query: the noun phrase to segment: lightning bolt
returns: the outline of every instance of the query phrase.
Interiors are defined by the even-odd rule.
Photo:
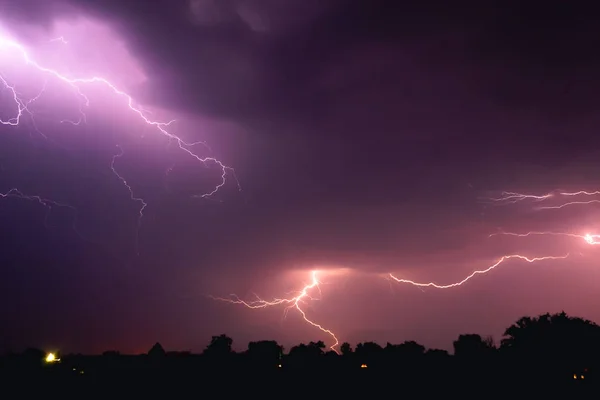
[[[562,256],[550,256],[530,258],[519,254],[505,255],[488,267],[484,269],[475,271],[464,278],[453,283],[445,284],[438,284],[434,282],[418,282],[411,280],[399,278],[390,273],[388,277],[399,283],[404,283],[419,287],[431,287],[439,289],[447,289],[460,286],[464,284],[476,276],[488,273],[502,264],[511,259],[517,259],[531,263],[548,260],[566,259],[570,254]],[[483,198],[489,202],[501,205],[513,204],[528,201],[536,203],[563,197],[588,196],[600,195],[600,191],[589,192],[587,191],[567,192],[557,191],[540,195],[503,191],[499,197],[491,197]],[[557,236],[570,237],[582,240],[591,245],[600,245],[600,234],[594,234],[588,233],[583,235],[563,232],[537,231],[532,231],[524,233],[501,232],[490,234],[489,237],[502,235],[520,237],[527,237],[536,235],[541,236]],[[600,203],[600,200],[593,199],[586,201],[567,201],[555,206],[540,206],[535,209],[558,209],[569,206],[578,204],[587,205],[595,203]]]
[[[68,41],[62,36],[60,36],[49,40],[49,42],[60,42],[62,44],[68,44]]]
[[[485,269],[475,271],[461,280],[453,283],[441,285],[434,282],[430,282],[422,283],[406,279],[402,279],[397,277],[391,273],[389,275],[390,278],[399,283],[404,283],[419,287],[431,287],[439,289],[447,289],[460,286],[478,275],[486,274],[499,266],[508,260],[513,259],[519,259],[531,263],[548,260],[566,259],[570,255],[568,254],[561,256],[550,256],[530,258],[522,255],[515,254],[513,255],[507,255],[502,257],[496,262]]]
[[[585,191],[580,191],[576,192],[570,192],[572,193],[566,192],[561,192],[560,195],[565,196],[577,196],[582,195],[591,196],[600,195],[600,191],[589,192]]]
[[[207,199],[213,196],[226,184],[228,175],[235,180],[238,190],[242,190],[234,170],[214,157],[202,157],[193,151],[193,147],[200,142],[189,143],[167,130],[174,121],[163,122],[151,119],[148,112],[138,105],[130,95],[117,87],[106,78],[98,76],[71,78],[56,70],[43,66],[31,57],[25,46],[0,33],[0,56],[7,59],[9,55],[16,56],[23,67],[32,68],[49,79],[53,79],[73,90],[80,100],[80,119],[76,121],[65,120],[60,122],[66,122],[76,125],[86,122],[84,109],[90,107],[90,101],[84,92],[85,88],[93,86],[101,86],[109,90],[115,97],[115,102],[119,103],[134,115],[138,117],[140,121],[154,128],[157,133],[168,139],[169,143],[174,143],[182,153],[205,166],[209,164],[215,165],[220,171],[220,182],[207,192],[197,194],[193,196]],[[31,106],[44,92],[44,88],[37,97],[27,100],[23,99],[18,90],[0,71],[0,90],[7,90],[13,103],[15,113],[10,117],[4,120],[0,118],[0,124],[13,127],[20,125],[24,117],[29,116],[35,128],[34,115],[31,111]],[[123,149],[118,145],[120,151],[112,159],[110,167],[112,171],[122,184],[128,189],[131,200],[139,203],[138,230],[145,211],[148,204],[145,200],[135,195],[131,186],[117,171],[115,167],[115,160],[124,155]],[[13,188],[12,195],[19,193],[22,198],[42,199],[36,196],[27,196]],[[63,36],[49,40],[68,44]],[[43,199],[40,204],[51,205],[51,200]]]
[[[461,280],[453,283],[441,285],[434,282],[421,283],[410,280],[398,278],[390,273],[389,277],[399,283],[405,283],[420,287],[432,287],[440,289],[446,289],[456,287],[462,285],[477,275],[486,274],[510,259],[519,259],[530,263],[547,260],[566,259],[570,254],[562,256],[552,256],[529,258],[522,255],[515,254],[501,257],[499,260],[487,268],[482,270],[477,270]],[[499,197],[488,197],[484,199],[492,203],[496,203],[500,205],[514,204],[526,201],[536,202],[542,202],[551,199],[560,199],[561,197],[592,196],[600,195],[600,191],[595,191],[591,192],[582,190],[575,192],[556,191],[540,195],[503,191]],[[585,241],[588,245],[600,245],[600,234],[577,234],[565,232],[539,231],[532,231],[525,233],[501,232],[490,234],[489,237],[502,235],[519,237],[540,236],[559,236],[575,238]],[[596,203],[600,203],[598,199],[583,201],[565,201],[557,205],[551,206],[539,206],[535,208],[539,210],[546,209],[559,209],[573,205],[587,205]]]
[[[507,236],[523,237],[536,236],[559,236],[570,237],[580,239],[591,245],[596,245],[600,244],[600,234],[592,234],[588,233],[583,235],[570,233],[560,232],[531,231],[526,233],[501,232],[490,234],[489,237],[504,235]]]
[[[54,207],[64,207],[76,211],[76,209],[72,206],[64,203],[60,203],[49,199],[43,198],[37,195],[27,195],[15,188],[13,188],[5,193],[0,193],[0,198],[15,198],[27,200],[36,202],[46,208],[50,210]]]
[[[508,205],[526,201],[541,202],[551,199],[559,200],[559,204],[546,206],[536,206],[535,210],[542,210],[561,209],[570,206],[581,205],[600,204],[600,199],[582,200],[574,201],[563,199],[579,196],[586,196],[588,197],[600,195],[600,191],[595,191],[591,192],[582,190],[575,192],[570,192],[556,191],[542,195],[526,194],[514,192],[503,191],[499,197],[484,197],[483,199],[493,204],[500,205]]]
[[[587,201],[576,201],[566,202],[558,205],[552,206],[542,206],[535,208],[539,210],[561,209],[569,206],[578,205],[585,205],[596,204],[600,203],[600,200],[591,200]]]
[[[251,309],[259,309],[283,305],[285,305],[284,312],[284,317],[289,310],[295,309],[301,316],[305,322],[331,337],[334,343],[328,348],[339,354],[336,348],[340,343],[334,332],[328,329],[308,318],[306,313],[300,305],[305,304],[310,300],[318,300],[318,298],[312,297],[310,293],[316,290],[320,293],[320,282],[317,275],[318,271],[311,271],[311,282],[305,285],[300,291],[296,292],[295,296],[288,298],[277,298],[270,301],[264,300],[257,296],[257,300],[247,301],[241,299],[235,294],[230,295],[231,298],[224,298],[208,296],[215,300],[222,301],[234,304],[239,304]]]
[[[147,205],[143,198],[136,197],[133,190],[125,178],[116,171],[115,164],[116,160],[124,155],[123,149],[117,144],[117,148],[119,149],[119,153],[115,154],[112,158],[110,167],[112,171],[127,189],[130,195],[131,200],[140,204],[137,221],[136,238],[136,252],[139,256],[139,229],[141,225],[142,219],[144,215],[143,212]]]
[[[554,197],[554,194],[550,193],[542,195],[523,194],[515,192],[503,191],[500,197],[483,197],[482,199],[486,200],[493,203],[506,204],[513,204],[524,201],[529,200],[538,202],[546,200]]]
[[[36,195],[29,195],[25,194],[16,188],[13,188],[4,193],[0,193],[0,199],[13,198],[34,202],[37,203],[47,209],[44,219],[44,227],[49,228],[47,223],[49,215],[54,208],[67,208],[71,210],[74,215],[72,224],[72,228],[77,235],[83,239],[86,240],[76,227],[77,221],[78,210],[74,207],[68,204],[59,202]]]

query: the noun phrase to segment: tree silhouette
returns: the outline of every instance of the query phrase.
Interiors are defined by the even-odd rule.
[[[425,352],[425,347],[414,341],[407,341],[401,344],[393,344],[388,342],[383,351],[373,350],[377,352],[376,357],[378,357],[380,353],[383,353],[383,359],[387,369],[399,370],[414,370],[416,373],[422,363]],[[373,363],[374,359],[369,361]]]
[[[345,342],[341,345],[340,350],[341,354],[344,356],[348,356],[352,354],[353,353],[352,346],[347,342]]]
[[[305,368],[309,367],[313,368],[314,366],[319,364],[320,361],[324,359],[324,350],[326,347],[323,341],[314,342],[312,341],[307,344],[301,344],[291,348],[288,357],[289,366],[296,368]]]
[[[326,347],[326,346],[323,341],[313,342],[312,340],[310,343],[309,341],[308,347],[316,354],[320,355],[324,354],[324,350]]]
[[[600,327],[591,321],[569,316],[564,312],[556,314],[545,314],[534,318],[528,317],[523,317],[506,329],[501,347],[504,352],[513,358],[518,358],[522,366],[544,371],[551,370],[564,375],[575,369],[585,368],[590,365],[597,364],[600,356]]]
[[[426,350],[424,346],[414,341],[406,341],[399,345],[395,346],[396,348],[402,356],[414,359],[420,357],[424,355]]]
[[[443,360],[447,360],[450,356],[448,352],[448,351],[440,349],[428,349],[425,354],[425,356],[432,360],[434,362]]]
[[[362,365],[364,364],[371,368],[375,367],[382,362],[381,361],[383,353],[383,348],[378,344],[374,342],[366,342],[357,344],[355,351],[355,359]]]
[[[276,341],[266,341],[249,342],[248,346],[247,355],[251,363],[257,366],[264,368],[278,367],[281,363],[281,359],[283,354],[283,347],[279,345]]]
[[[453,342],[454,351],[455,357],[473,359],[479,358],[480,359],[488,356],[496,349],[492,338],[487,338],[483,339],[479,334],[461,334],[457,340]]]
[[[222,356],[230,354],[232,351],[232,347],[233,339],[224,334],[217,336],[212,336],[211,341],[204,351],[204,354],[208,356]]]
[[[314,342],[310,341],[308,345],[305,344],[301,344],[297,346],[292,347],[290,351],[290,356],[295,355],[303,357],[310,357],[314,358],[320,356],[324,354],[325,345],[323,341]]]

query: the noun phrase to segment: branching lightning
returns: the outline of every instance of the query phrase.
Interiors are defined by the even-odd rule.
[[[508,204],[513,204],[527,200],[538,202],[546,200],[555,196],[551,193],[540,195],[524,194],[513,192],[503,191],[500,197],[494,197],[482,198],[494,203],[498,203],[503,205]]]
[[[580,205],[600,204],[600,200],[599,200],[593,199],[595,200],[581,201],[575,201],[565,202],[561,204],[552,206],[541,206],[537,207],[538,210],[542,210],[561,209],[569,206]]]
[[[78,212],[76,208],[66,203],[62,203],[35,195],[26,195],[16,188],[12,188],[5,193],[0,193],[0,199],[13,198],[34,202],[44,207],[47,211],[44,220],[44,226],[48,229],[47,221],[51,211],[56,208],[66,208],[72,211],[73,215],[72,225],[71,226],[74,232],[82,239],[86,240],[77,228],[77,218]]]
[[[139,255],[139,228],[141,224],[142,219],[144,215],[143,212],[147,205],[144,199],[139,197],[136,197],[133,190],[125,178],[118,173],[115,168],[115,164],[116,160],[124,155],[124,151],[121,147],[117,145],[119,152],[112,157],[111,163],[110,167],[112,171],[118,178],[127,189],[130,195],[131,200],[140,204],[138,215],[137,223],[136,238],[136,251]]]
[[[214,157],[203,157],[193,152],[193,147],[200,142],[189,143],[167,130],[174,121],[163,122],[154,120],[149,117],[149,112],[135,102],[129,94],[117,87],[106,78],[98,76],[88,77],[68,77],[57,70],[46,67],[32,58],[24,45],[0,33],[0,57],[7,60],[13,57],[18,60],[20,69],[28,68],[37,73],[61,83],[67,88],[72,90],[79,99],[79,110],[80,118],[76,121],[66,120],[60,121],[78,125],[86,122],[85,109],[90,106],[90,101],[85,92],[86,88],[92,86],[102,86],[110,91],[115,98],[115,102],[119,102],[127,110],[137,116],[141,122],[155,128],[156,132],[165,137],[187,156],[204,165],[211,164],[217,166],[220,171],[220,182],[207,192],[197,194],[193,197],[209,198],[218,192],[226,183],[228,175],[236,181],[237,187],[241,190],[233,169]],[[36,131],[45,137],[36,126],[32,105],[45,91],[45,86],[36,97],[29,99],[24,99],[15,85],[0,71],[0,91],[7,90],[12,101],[14,109],[13,115],[5,119],[0,119],[0,125],[14,127],[20,125],[25,117],[29,117]],[[128,189],[131,200],[136,202],[140,205],[139,209],[138,228],[144,215],[144,211],[148,204],[144,199],[135,195],[131,186],[124,177],[120,175],[115,167],[115,160],[124,155],[123,147],[118,146],[119,152],[112,159],[110,167],[121,183]],[[43,205],[57,204],[38,196],[27,196],[15,188],[0,197],[19,197],[27,199],[36,199]],[[50,40],[50,42],[57,42],[66,45],[70,42],[61,36]]]
[[[508,205],[526,201],[536,202],[534,203],[544,202],[548,200],[556,200],[557,204],[545,206],[536,206],[535,210],[542,210],[561,209],[570,206],[581,205],[600,204],[600,199],[582,200],[577,201],[567,200],[569,198],[585,196],[590,197],[600,195],[600,191],[596,191],[590,192],[581,190],[583,191],[572,192],[556,191],[541,195],[525,194],[505,191],[498,197],[488,197],[483,199],[492,204],[497,205]]]
[[[318,300],[309,293],[316,290],[320,293],[320,282],[318,278],[318,271],[311,271],[311,282],[307,284],[298,292],[292,297],[288,298],[277,298],[270,301],[264,300],[257,296],[257,300],[247,301],[241,299],[236,295],[232,293],[231,298],[223,298],[210,296],[212,299],[227,302],[234,304],[240,304],[251,309],[259,309],[281,305],[285,305],[284,312],[284,317],[290,309],[295,309],[298,311],[305,322],[315,327],[332,338],[334,343],[329,348],[337,353],[339,351],[335,348],[339,345],[339,341],[335,334],[330,330],[308,318],[301,306],[310,300]]]
[[[394,274],[389,274],[390,278],[399,283],[404,283],[419,287],[431,287],[439,289],[447,289],[460,286],[462,285],[477,275],[486,274],[510,259],[519,259],[531,263],[548,260],[566,259],[570,255],[568,254],[561,256],[550,256],[529,258],[525,256],[515,254],[513,255],[507,255],[502,257],[488,268],[481,270],[477,270],[461,280],[453,283],[440,285],[433,282],[422,283],[406,279],[397,278]]]
[[[53,200],[43,198],[39,196],[35,195],[27,195],[23,193],[19,190],[14,188],[4,193],[0,193],[0,198],[16,198],[36,202],[49,210],[50,210],[54,207],[61,207],[68,208],[76,212],[75,208],[67,204],[57,202]]]
[[[533,203],[538,203],[558,198],[559,204],[552,206],[537,206],[534,208],[538,210],[553,209],[558,209],[573,205],[587,205],[596,203],[600,203],[600,200],[596,199],[584,201],[564,201],[564,198],[570,198],[578,196],[593,196],[600,195],[600,191],[589,192],[585,191],[569,192],[557,191],[539,195],[505,191],[498,197],[493,197],[483,198],[487,201],[497,205],[509,205],[529,201]],[[519,259],[531,263],[541,261],[563,259],[567,258],[569,254],[561,256],[528,257],[517,254],[505,255],[487,268],[482,270],[476,270],[464,278],[456,282],[447,284],[438,284],[434,282],[426,282],[422,283],[406,279],[399,278],[392,274],[388,274],[390,278],[399,283],[404,283],[420,287],[431,287],[441,289],[446,289],[456,287],[462,285],[477,275],[485,274],[491,271],[510,259]],[[561,232],[532,231],[524,233],[501,232],[490,234],[489,237],[502,235],[519,237],[540,236],[558,236],[569,237],[579,239],[590,245],[596,245],[600,244],[600,234],[591,234],[593,233],[580,234]]]
[[[587,205],[596,203],[600,203],[600,200],[596,199],[584,201],[564,201],[563,197],[570,198],[578,196],[593,196],[600,195],[600,191],[589,192],[587,191],[567,192],[559,191],[538,195],[505,191],[498,197],[489,197],[484,199],[496,205],[508,205],[528,201],[535,203],[543,202],[552,199],[557,199],[562,202],[553,206],[537,206],[536,210],[554,209],[558,209],[573,205]],[[441,289],[446,289],[456,287],[462,285],[477,275],[486,274],[510,259],[519,259],[530,263],[547,260],[554,260],[568,258],[569,254],[562,256],[553,256],[535,257],[531,258],[517,254],[503,256],[488,268],[481,270],[476,270],[461,280],[456,282],[442,285],[434,282],[426,282],[422,283],[406,279],[398,278],[392,274],[388,274],[390,278],[399,283],[404,283],[420,287],[431,287]],[[562,232],[540,231],[531,231],[526,233],[501,232],[490,234],[489,237],[502,235],[519,237],[540,236],[558,236],[569,237],[579,239],[590,245],[600,245],[600,234],[591,234],[593,233],[579,234]]]
[[[549,232],[531,231],[529,232],[520,234],[511,232],[501,232],[490,234],[489,237],[505,235],[506,236],[524,237],[535,236],[559,236],[570,237],[578,239],[583,240],[588,244],[593,245],[600,245],[600,234],[590,234],[588,233],[583,235],[571,233],[561,232]]]

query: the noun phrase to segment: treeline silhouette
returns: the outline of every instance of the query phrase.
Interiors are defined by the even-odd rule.
[[[108,351],[99,356],[53,354],[54,358],[41,350],[29,349],[19,354],[9,354],[2,358],[0,382],[38,382],[50,387],[59,387],[61,392],[94,390],[98,392],[130,389],[139,395],[145,390],[151,393],[162,388],[172,393],[176,390],[214,391],[214,396],[225,397],[244,394],[272,395],[310,395],[317,398],[328,395],[393,395],[397,397],[403,393],[412,393],[421,397],[472,393],[479,396],[510,395],[515,391],[534,390],[537,395],[566,390],[572,395],[598,387],[600,362],[600,326],[588,320],[569,316],[563,313],[521,318],[507,328],[499,344],[492,339],[475,334],[461,334],[453,344],[454,354],[438,349],[428,349],[414,341],[382,346],[373,342],[358,343],[354,348],[348,343],[341,344],[339,353],[328,351],[322,340],[294,346],[288,352],[274,340],[250,342],[244,352],[233,352],[233,340],[226,335],[213,336],[210,343],[200,355],[187,352],[166,352],[158,342],[144,355],[123,355],[115,351]],[[27,385],[30,389],[41,386]]]

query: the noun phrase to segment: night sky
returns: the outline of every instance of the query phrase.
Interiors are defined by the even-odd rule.
[[[16,189],[70,206],[47,208],[37,202],[15,197],[0,198],[0,351],[33,346],[77,352],[145,352],[158,340],[168,349],[201,351],[213,334],[227,333],[240,350],[251,340],[274,339],[286,346],[317,339],[332,345],[332,337],[304,323],[295,309],[284,315],[284,306],[253,310],[209,298],[234,293],[243,299],[280,298],[310,282],[312,269],[320,271],[321,297],[301,305],[309,317],[347,342],[415,340],[429,347],[449,349],[459,333],[479,333],[500,339],[504,329],[521,316],[562,311],[600,322],[598,247],[567,235],[488,236],[498,232],[552,231],[579,235],[600,233],[600,206],[596,202],[541,210],[570,201],[600,200],[600,196],[561,196],[556,193],[600,190],[600,119],[598,115],[600,15],[590,2],[459,1],[309,0],[0,0],[0,74],[26,101],[42,93],[16,126],[0,125],[0,192]],[[151,120],[177,120],[168,129],[187,142],[206,141],[191,148],[230,167],[225,184],[214,196],[200,197],[219,184],[221,171],[214,162],[198,163],[127,107],[127,100],[97,83],[76,85],[90,101],[87,107],[77,89],[30,65],[2,38],[20,43],[34,61],[71,78],[103,76],[127,93]],[[453,289],[420,288],[392,282],[387,274],[420,282],[453,283],[511,253],[530,257],[565,256],[569,258],[528,263],[514,259]],[[0,82],[0,120],[7,121],[18,111],[10,90]],[[544,201],[493,202],[505,191],[554,196]],[[138,222],[139,205],[111,169],[111,161],[115,158],[115,168],[147,206]]]

